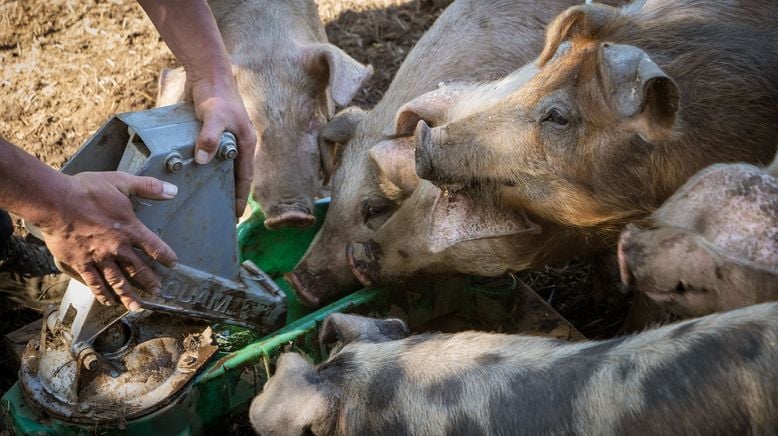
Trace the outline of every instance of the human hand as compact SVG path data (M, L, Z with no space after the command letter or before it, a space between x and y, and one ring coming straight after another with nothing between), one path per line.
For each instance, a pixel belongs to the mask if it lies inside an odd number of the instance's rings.
M191 89L197 117L204 123L197 140L195 152L195 161L200 164L204 164L210 161L216 153L222 133L228 131L234 134L237 140L238 152L235 167L236 216L240 217L244 211L249 193L253 175L253 162L255 145L257 140L256 134L236 87L231 73L220 80L196 79L189 82Z
M225 131L229 131L236 136L239 153L235 165L236 217L241 216L246 205L252 179L254 151L257 138L237 89L228 54L210 7L205 0L138 0L175 56L184 67L198 118L204 123L196 144L195 161L200 165L210 161L216 153L221 135Z
M177 192L177 186L151 177L141 177L119 172L87 172L64 178L67 184L66 195L45 222L33 223L41 229L46 244L51 252L64 266L78 274L86 285L90 287L99 302L108 305L120 302L129 310L135 311L142 307L134 291L134 286L152 293L159 292L161 283L146 261L142 260L133 248L138 247L151 258L171 267L177 259L172 249L135 217L128 195L135 195L145 199L165 200L174 198Z

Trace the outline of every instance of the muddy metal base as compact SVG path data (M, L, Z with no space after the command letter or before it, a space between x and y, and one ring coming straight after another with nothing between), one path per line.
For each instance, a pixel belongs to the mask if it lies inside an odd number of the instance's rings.
M149 414L122 422L102 426L74 424L39 414L28 406L18 383L0 401L0 413L9 429L23 435L64 435L109 434L203 434L235 417L244 417L250 400L259 392L273 370L275 359L280 353L291 350L303 352L316 362L327 356L329 350L318 342L318 329L329 314L335 312L347 312L379 317L391 316L406 319L412 331L436 330L451 331L466 328L549 336L567 340L578 340L584 338L574 328L524 284L511 277L492 279L453 276L408 284L399 289L363 289L312 313L306 313L281 277L293 268L315 233L317 229L265 231L261 214L255 213L254 217L243 223L238 230L242 257L253 261L277 281L288 297L289 311L285 327L233 353L218 352L199 375L165 406ZM229 341L240 336L222 325L214 325L213 334L227 343L220 349L229 349ZM320 223L327 208L327 202L318 202L316 212Z
M179 392L210 359L218 349L213 343L211 330L206 323L173 317L159 313L146 312L132 313L109 328L107 339L96 341L94 350L79 353L79 359L73 359L68 341L62 338L69 331L59 326L53 328L43 327L40 335L29 342L23 355L20 373L20 385L29 405L36 405L44 413L73 422L91 425L115 425L157 409L176 397Z

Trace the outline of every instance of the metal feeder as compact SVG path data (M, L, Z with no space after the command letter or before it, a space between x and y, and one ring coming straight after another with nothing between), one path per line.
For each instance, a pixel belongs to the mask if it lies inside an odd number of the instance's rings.
M42 323L40 337L29 342L22 356L20 376L21 387L28 403L46 414L77 423L96 424L119 422L145 415L169 403L216 352L208 321L224 321L267 333L284 325L286 308L284 294L270 278L250 262L239 264L234 205L234 161L238 152L234 136L226 132L222 138L216 158L208 165L195 165L193 157L195 141L201 127L190 105L175 105L143 112L120 114L114 117L83 146L62 170L65 174L113 170L158 178L176 184L179 190L175 199L166 202L132 198L134 211L142 222L165 240L177 252L179 260L174 269L155 264L153 268L163 282L160 295L139 294L145 311L129 313L122 307L100 305L87 286L75 279L71 280L59 309L49 312Z

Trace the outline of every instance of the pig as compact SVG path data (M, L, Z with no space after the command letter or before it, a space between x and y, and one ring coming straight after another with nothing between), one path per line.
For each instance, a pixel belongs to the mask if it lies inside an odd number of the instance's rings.
M566 259L562 254L567 246L581 246L590 242L573 228L527 215L524 211L509 211L492 202L477 202L461 194L442 190L429 181L421 180L417 187L399 209L365 242L352 241L347 248L347 258L353 274L365 286L377 286L402 282L419 275L460 273L494 277L543 265L556 263ZM537 71L531 63L493 85L502 89L501 94L521 86ZM414 118L409 111L417 109L430 100L429 95L450 91L452 87L446 87L408 103L399 110L395 119ZM532 252L523 251L520 247L542 247Z
M264 436L317 434L358 435L441 435L448 434L477 435L641 435L774 434L778 424L778 377L774 368L778 362L778 304L772 303L726 312L610 340L570 343L555 339L468 331L452 334L425 333L408 337L402 320L372 320L352 315L334 314L325 320L321 333L322 342L338 340L339 345L325 362L315 366L295 352L280 355L273 375L250 405L250 420L257 433Z
M362 285L370 287L402 283L422 275L437 275L458 273L492 277L533 268L542 265L562 262L565 258L559 255L569 246L582 246L590 242L574 229L551 222L530 221L526 214L513 214L493 205L477 205L460 194L444 193L432 183L422 180L400 209L366 242L351 242L347 247L347 259L354 275ZM519 247L543 246L543 250L527 253ZM484 233L485 225L492 229L489 238ZM500 221L503 226L494 226L495 221Z
M618 8L597 4L575 6L560 14L548 27L545 46L537 60L497 82L462 84L436 90L434 101L425 94L405 105L415 108L416 117L399 112L398 118L420 119L415 130L415 167L418 174L442 189L426 189L425 210L408 211L402 221L386 223L372 239L361 239L350 251L362 276L372 282L423 272L428 267L481 274L537 268L552 260L559 261L615 248L620 231L628 223L646 224L650 214L695 172L715 162L766 162L775 152L778 112L778 31L773 24L778 17L778 3L766 1L716 2L649 0ZM444 241L434 235L432 222L445 222L449 237ZM458 210L485 217L476 225ZM459 265L441 265L455 258ZM507 213L494 215L492 209L500 209ZM510 213L521 218L510 223Z
M324 153L327 168L332 168L332 195L327 215L320 230L303 258L294 270L286 276L302 303L308 306L317 307L339 296L358 289L359 283L350 270L346 255L346 245L352 241L367 240L408 198L418 183L413 164L414 145L412 136L417 114L411 110L406 111L410 116L395 119L396 112L407 102L438 87L443 82L494 80L503 76L533 59L542 47L544 24L565 8L575 4L578 0L547 0L540 2L525 0L504 0L485 2L474 0L456 0L447 8L419 41L404 61L381 101L369 113L351 108L336 115L322 131L320 141L329 152ZM426 101L433 103L438 99L433 93Z
M645 229L629 224L622 233L618 244L618 260L623 283L647 296L680 316L696 316L768 301L778 300L778 177L778 164L766 170L749 164L714 164L695 175L661 206L652 216L653 229Z
M346 106L372 74L372 67L363 65L335 46L329 43L314 0L268 1L211 0L210 4L231 60L238 88L259 139L254 160L254 179L252 185L252 195L265 214L265 226L270 229L285 227L306 227L314 224L313 201L322 189L324 177L318 139L321 129L332 116L336 105ZM182 69L162 71L158 93L158 107L187 99L186 76Z

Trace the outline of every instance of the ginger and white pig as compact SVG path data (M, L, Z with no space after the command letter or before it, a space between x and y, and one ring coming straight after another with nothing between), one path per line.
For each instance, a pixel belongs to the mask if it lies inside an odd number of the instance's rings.
M251 404L249 415L254 428L260 436L301 435L562 435L771 435L778 427L778 345L778 304L763 304L604 341L573 343L544 338L468 331L454 334L421 334L409 337L400 320L379 320L333 313L322 326L321 343L339 339L341 348L325 362L315 366L296 353L281 354L275 372Z
M367 240L402 204L418 183L413 164L413 118L395 119L395 115L404 103L438 87L442 82L495 80L533 59L542 47L545 24L565 8L577 3L577 0L501 0L485 2L476 0L456 0L442 14L408 55L381 101L369 113L351 108L338 114L322 131L322 143L329 144L329 160L334 168L332 182L332 200L322 227L300 264L287 277L304 305L317 306L358 288L359 283L351 272L346 257L347 244L355 240Z
M652 216L652 228L645 229L629 224L621 235L618 248L619 264L623 283L682 316L694 316L778 299L778 158L768 170L746 164L717 164L707 168L695 175L660 207Z
M210 0L210 5L228 51L239 90L258 136L252 194L266 215L265 226L271 229L287 226L306 227L316 222L312 212L314 198L321 192L323 181L322 159L318 142L319 133L333 114L335 105L346 106L372 73L372 68L361 64L333 45L329 44L314 0L271 1L267 0ZM187 99L185 86L186 76L182 69L162 71L157 106L172 104Z
M421 271L433 263L437 272L459 271L489 275L537 267L552 260L562 260L615 246L620 230L629 222L645 222L649 215L695 172L715 162L766 162L775 154L778 109L778 2L765 1L715 2L648 0L617 8L597 4L574 6L558 16L548 28L545 46L538 60L500 81L483 84L462 84L437 90L432 105L427 95L407 104L412 113L400 113L397 118L421 119L416 131L416 173L445 189L426 188L413 202L426 205L424 210L399 211L373 238L351 248L355 269L374 283ZM448 236L442 243L435 222L445 222ZM483 217L475 226L471 217L478 215ZM504 219L512 214L520 219Z

